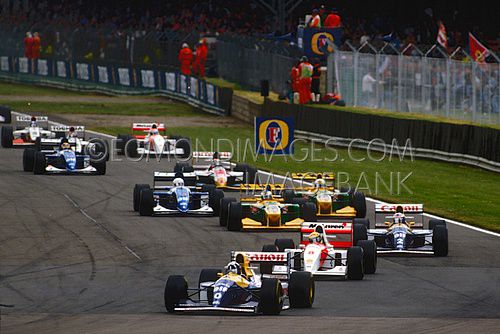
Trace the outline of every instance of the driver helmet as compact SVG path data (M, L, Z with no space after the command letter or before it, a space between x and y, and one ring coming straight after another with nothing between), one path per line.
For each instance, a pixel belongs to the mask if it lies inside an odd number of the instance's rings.
M31 119L31 125L32 127L37 126L37 120L35 116L32 116Z
M272 188L268 185L267 184L265 188L262 192L261 195L262 199L267 200L272 199L273 197L271 189Z
M174 188L175 187L183 187L184 185L184 180L181 178L175 178L173 181Z
M239 275L241 275L241 266L238 262L234 261L230 261L232 262L229 262L225 269L226 269L226 273L233 273Z
M219 152L216 151L213 153L213 157L212 157L214 165L216 165L220 164L220 159Z
M63 138L61 141L60 148L63 150L72 148L71 147L71 146L67 138Z
M320 178L314 181L314 184L315 188L319 189L326 188L326 183L324 179Z
M323 238L321 234L319 232L315 231L311 233L310 233L308 237L310 243L321 243L323 242Z
M157 125L158 124L154 124L151 126L150 133L154 135L154 134L158 134L159 132Z
M69 138L76 137L75 128L72 126L69 128L68 135Z
M397 224L401 224L405 223L405 218L404 214L398 212L396 213L395 213L393 217L394 219L394 223Z

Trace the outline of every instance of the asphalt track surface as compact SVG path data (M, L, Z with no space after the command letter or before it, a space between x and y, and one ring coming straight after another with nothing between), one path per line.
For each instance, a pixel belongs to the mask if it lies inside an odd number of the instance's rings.
M462 333L496 333L500 327L500 238L462 227L449 224L450 253L448 257L391 257L379 258L378 271L361 281L321 281L316 283L316 299L313 308L289 310L277 317L243 316L172 315L164 312L163 293L165 281L170 274L185 274L191 286L196 284L201 268L221 268L228 262L230 250L258 250L278 237L298 237L297 233L247 233L229 232L220 227L217 218L189 218L141 217L132 210L132 190L135 183L151 183L153 170L172 170L173 162L109 162L106 176L40 176L22 172L22 149L0 149L0 303L15 306L1 309L0 333L189 333L236 332L303 333L309 331L353 333ZM373 213L373 203L368 211Z

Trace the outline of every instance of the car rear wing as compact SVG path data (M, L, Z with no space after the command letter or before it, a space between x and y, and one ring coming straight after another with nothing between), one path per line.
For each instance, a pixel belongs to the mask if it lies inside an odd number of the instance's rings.
M85 127L83 126L74 126L58 125L54 125L50 127L50 131L54 132L56 138L61 138L66 136L72 127L74 130L74 132L77 137L83 139L85 138Z
M296 180L313 181L319 178L321 178L325 180L325 181L329 181L333 182L335 180L335 176L333 172L298 172L296 173L292 173L291 175L291 179Z
M186 172L182 173L176 172L178 173L172 172L154 172L153 183L153 187L157 187L154 185L158 182L170 182L174 180L176 178L180 177L184 180L186 185L190 185L195 183L196 179L196 174L193 172ZM182 174L182 178L181 176L180 174Z
M215 152L205 151L194 151L192 154L192 158L195 159L205 160L209 160L213 159L213 156ZM230 152L218 152L219 158L221 160L230 160L232 157L232 153Z
M165 131L166 129L164 123L133 123L132 126L132 131L141 131L146 132L150 131L152 126L155 125L157 126L158 131Z
M22 129L29 126L31 124L31 120L33 116L26 115L17 115L15 119L15 129ZM48 117L46 116L34 116L36 120L38 126L44 129L48 129Z
M300 233L301 236L300 241L303 246L309 243L308 237L310 233L317 232L325 236L326 236L328 242L337 248L348 248L353 246L353 242L352 238L353 232L353 222L345 220L337 220L339 221L325 222L306 222L302 223Z
M275 268L278 270L273 270L274 273L276 271L280 273L279 275L267 274L266 273L266 277L271 277L273 276L280 279L284 279L283 275L286 275L286 280L289 280L290 276L292 255L288 252L260 252L238 251L231 251L231 261L235 261L243 265L246 259L252 268L252 264L279 266L282 268Z
M386 218L391 214L395 214L398 210L402 209L402 213L406 215L408 214L419 215L421 218L421 222L419 223L415 221L415 224L413 224L413 227L423 227L423 219L424 219L423 215L424 211L423 208L423 204L390 204L377 203L375 206L375 228L382 228L386 227ZM381 215L385 216L382 222L377 218Z
M284 189L287 187L283 184L241 184L240 187L240 191L246 193L246 194L251 193L261 192L268 187L273 194L273 195L277 194L281 194Z
M48 152L49 151L55 151L59 150L61 142L61 138L40 138L40 148L39 146L40 151ZM71 147L76 147L77 145L77 139L75 138L69 138L68 141Z

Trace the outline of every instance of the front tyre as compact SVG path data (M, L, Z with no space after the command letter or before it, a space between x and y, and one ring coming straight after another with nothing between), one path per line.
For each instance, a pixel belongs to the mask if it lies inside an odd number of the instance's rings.
M278 279L274 278L262 280L261 292L260 295L259 308L261 312L265 315L279 315L281 311L282 307L282 302L281 298L282 294L282 288L280 283Z
M310 272L293 272L290 277L289 288L290 307L295 308L310 308L314 302L315 292L315 286L313 277Z
M165 286L164 295L164 301L167 312L171 313L175 312L175 307L180 301L188 298L188 292L187 294L188 287L187 282L183 276L177 275L173 275L168 278Z

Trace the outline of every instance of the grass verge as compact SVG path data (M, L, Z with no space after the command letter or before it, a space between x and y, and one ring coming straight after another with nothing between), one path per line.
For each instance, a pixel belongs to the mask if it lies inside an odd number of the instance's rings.
M419 159L412 160L408 155L401 162L398 155L384 156L375 152L371 153L361 150L353 150L350 155L347 149L334 148L326 149L306 143L297 143L295 150L295 158L275 156L258 156L253 163L253 131L252 127L228 128L181 127L168 129L171 134L180 134L189 137L197 150L232 150L236 161L247 162L261 169L282 174L298 171L332 171L336 173L338 182L349 182L371 197L393 202L408 203L424 203L425 211L491 230L500 232L500 207L498 201L500 197L500 174L460 165ZM93 130L114 135L129 132L129 128L97 128Z

